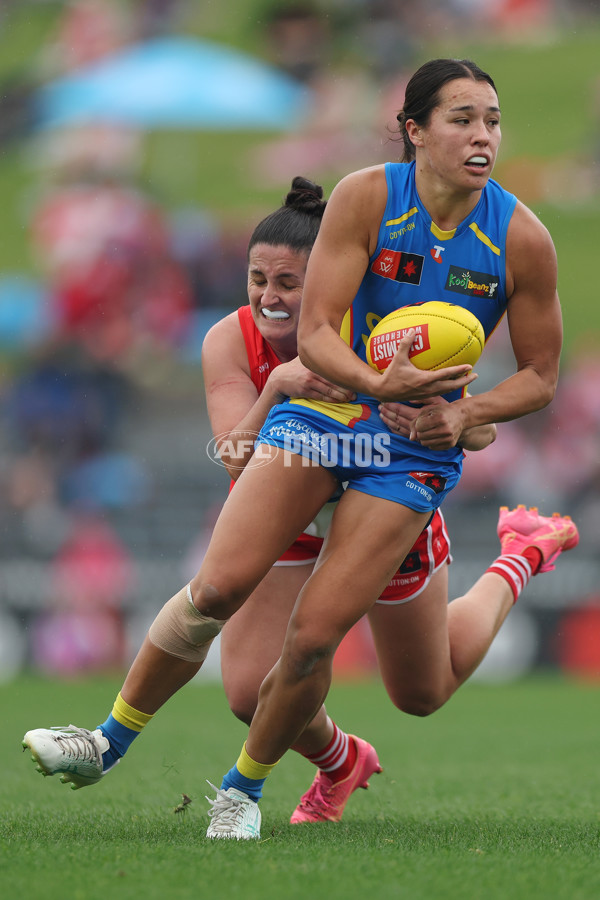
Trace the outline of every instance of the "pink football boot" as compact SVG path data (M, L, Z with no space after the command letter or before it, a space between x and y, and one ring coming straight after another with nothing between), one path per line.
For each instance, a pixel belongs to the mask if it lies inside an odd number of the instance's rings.
M328 821L340 821L350 795L358 788L368 789L368 779L374 773L379 773L383 771L374 747L367 742L350 734L350 739L354 741L357 748L357 757L351 773L344 780L334 783L324 772L318 771L310 788L302 797L290 820L291 824Z
M574 548L579 543L579 535L577 527L570 517L555 513L550 517L540 516L537 507L526 508L523 504L512 510L501 506L497 530L503 555L523 555L523 551L531 547L536 548L540 551L542 558L540 565L534 574L551 571L555 568L554 564L561 552Z

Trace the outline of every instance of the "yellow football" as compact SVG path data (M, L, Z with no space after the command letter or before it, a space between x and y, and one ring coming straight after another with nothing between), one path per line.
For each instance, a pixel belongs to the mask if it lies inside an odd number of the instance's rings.
M399 341L411 328L416 331L409 353L409 358L416 367L425 370L434 370L466 363L474 365L481 355L486 340L482 324L472 312L458 305L440 301L431 301L397 309L380 320L373 329L367 341L366 352L368 363L380 372L384 371L397 351Z

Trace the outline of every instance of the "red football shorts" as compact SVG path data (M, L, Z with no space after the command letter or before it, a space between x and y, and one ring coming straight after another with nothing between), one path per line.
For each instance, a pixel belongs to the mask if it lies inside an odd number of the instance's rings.
M437 509L428 525L421 533L399 569L376 602L381 603L400 604L408 601L419 595L429 583L432 577L441 566L452 561L449 536L442 512ZM303 532L274 565L279 566L290 566L308 564L316 561L324 539Z

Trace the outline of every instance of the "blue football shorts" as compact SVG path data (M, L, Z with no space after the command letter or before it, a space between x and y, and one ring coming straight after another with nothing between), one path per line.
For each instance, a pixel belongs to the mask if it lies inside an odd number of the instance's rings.
M320 465L329 468L338 480L354 490L402 504L418 512L431 512L438 508L460 479L464 454L459 448L443 451L434 451L389 431L373 407L364 403L342 404L293 399L272 408L256 440L256 445L265 444L302 456L308 465Z

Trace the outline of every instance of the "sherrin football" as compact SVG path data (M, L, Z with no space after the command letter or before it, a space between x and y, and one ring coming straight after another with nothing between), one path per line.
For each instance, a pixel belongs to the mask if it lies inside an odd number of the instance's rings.
M381 372L386 369L397 350L400 339L412 328L416 331L409 353L409 358L416 367L423 370L434 370L467 363L474 365L481 355L485 341L484 329L476 316L468 310L458 305L441 301L430 301L397 309L380 320L373 329L367 341L366 352L367 360L372 367Z

